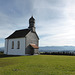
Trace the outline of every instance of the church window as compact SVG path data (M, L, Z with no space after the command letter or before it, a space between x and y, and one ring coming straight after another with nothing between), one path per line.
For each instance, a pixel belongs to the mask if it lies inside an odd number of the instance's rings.
M20 49L20 41L18 41L17 44L17 49Z
M14 41L12 41L12 49L14 49Z

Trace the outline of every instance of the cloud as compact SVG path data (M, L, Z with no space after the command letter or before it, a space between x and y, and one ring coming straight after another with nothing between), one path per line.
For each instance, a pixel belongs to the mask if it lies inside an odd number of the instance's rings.
M54 1L51 0L41 0L41 1L38 0L38 1L36 0L34 1L34 4L33 4L33 12L35 16L37 15L39 20L40 19L40 20L46 20L47 21L47 20L54 20L55 19L61 18L64 15L62 14L62 9L64 8L62 6L64 5L61 3L58 2L58 3L56 3L57 5L52 5L55 4L56 1L54 0ZM41 16L39 16L40 14ZM40 4L38 5L38 4ZM55 2L54 1L55 1ZM53 2L54 2L54 3ZM59 4L60 4L60 5Z
M4 38L8 36L16 30L24 28L27 28L29 24L28 23L29 18L33 15L36 20L35 24L36 26L36 30L40 38L40 46L58 45L75 45L74 41L75 39L75 32L74 34L75 30L75 1L73 0L32 0L34 1L30 0L6 0L8 1L4 0L0 0L0 37L3 42L1 42L1 46L3 45L2 43L4 43Z
M40 45L44 46L48 45L46 46L53 45L75 45L74 41L75 39L75 32L74 34L75 30L75 20L74 22L75 18L75 4L74 0L70 0L66 1L68 0L62 0L64 1L58 4L57 2L55 6L53 5L54 6L50 5L50 7L48 3L47 2L47 6L43 8L43 10L42 9L41 7L40 9L40 5L38 9L39 9L39 13L44 16L41 18L41 22L39 19L38 23L39 22L38 24L40 24L38 30L39 30L38 33L42 39L40 39ZM51 14L49 11L53 12ZM50 17L50 18L47 17L51 16ZM43 11L44 13L41 12ZM48 8L49 10L47 10ZM49 13L47 13L48 11Z

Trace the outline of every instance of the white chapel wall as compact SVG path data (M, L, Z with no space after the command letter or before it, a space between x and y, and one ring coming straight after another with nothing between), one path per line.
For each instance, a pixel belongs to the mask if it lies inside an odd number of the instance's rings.
M7 41L9 40L5 39L5 47L4 54L7 54Z
M25 55L25 38L19 38L15 39L9 39L8 46L8 50L7 54L10 55ZM17 49L17 42L20 41L20 49ZM14 41L14 49L12 49L12 41Z

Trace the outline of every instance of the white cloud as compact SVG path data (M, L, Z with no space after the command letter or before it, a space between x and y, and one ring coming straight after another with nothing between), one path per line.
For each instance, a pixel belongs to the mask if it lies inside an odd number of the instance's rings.
M5 46L4 42L2 43L0 43L0 47L4 47Z
M11 4L11 1L9 5L9 2L6 3L4 7L1 8L1 5L0 7L1 11L0 12L0 26L1 24L0 31L0 38L4 38L11 34L11 33L17 29L27 28L28 26L28 21L30 17L33 13L34 18L35 16L36 22L36 29L38 34L40 38L40 46L58 45L75 45L74 41L75 39L75 1L73 0L32 0L34 1L28 0L13 0ZM7 7L10 7L8 10ZM7 10L4 10L2 9L6 9Z
M65 3L65 6L61 7L63 8L59 7L55 7L56 10L60 9L58 10L62 12L58 12L58 14L62 17L56 18L59 16L56 17L55 15L56 19L52 19L52 21L51 18L49 18L47 21L46 19L39 23L38 24L42 25L38 27L42 27L38 29L39 30L40 29L39 34L40 34L42 39L40 41L40 45L44 46L49 45L47 46L52 45L75 45L74 41L75 39L75 20L74 22L75 18L75 2L72 1L74 0L65 0L67 1L63 0L63 3ZM42 13L43 15L48 16L52 15L53 14ZM54 9L54 5L52 8L52 6L48 9L52 9L50 8ZM49 23L49 19L50 19L51 20ZM61 13L63 14L60 14ZM43 36L45 37L42 37Z

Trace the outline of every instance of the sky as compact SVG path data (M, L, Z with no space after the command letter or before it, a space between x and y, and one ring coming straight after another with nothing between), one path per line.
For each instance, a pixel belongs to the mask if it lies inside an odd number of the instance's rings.
M27 28L28 28L29 24L29 19L33 14L33 16L35 19L35 21L36 31L40 39L39 44L39 46L75 46L75 0L0 0L0 47L4 47L5 45L5 38L9 36L11 34L16 30Z

